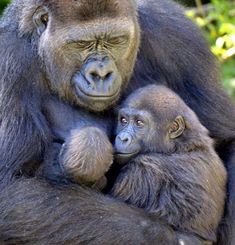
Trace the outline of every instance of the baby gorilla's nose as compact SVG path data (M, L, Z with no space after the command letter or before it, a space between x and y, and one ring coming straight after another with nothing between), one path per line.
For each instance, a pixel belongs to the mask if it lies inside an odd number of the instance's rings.
M120 143L119 144L123 145L125 147L130 145L132 140L132 138L130 134L125 132L123 132L118 135L116 140Z
M140 145L136 138L128 132L121 132L116 136L115 143L115 158L116 158L118 163L121 164L126 164L129 160L137 155L140 151Z

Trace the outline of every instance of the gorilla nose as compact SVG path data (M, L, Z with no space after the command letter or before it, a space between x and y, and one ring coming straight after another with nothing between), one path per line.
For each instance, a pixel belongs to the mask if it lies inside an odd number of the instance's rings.
M103 91L108 91L113 88L112 87L113 83L115 79L115 64L108 57L104 57L102 58L94 59L90 60L86 66L85 72L84 75L86 79L90 86L96 89Z
M116 65L114 60L110 57L106 55L98 55L89 57L78 73L75 74L72 81L78 95L80 97L81 93L87 97L94 99L96 101L101 101L104 105L104 101L107 101L107 107L109 101L114 102L118 99L121 90L122 82L122 78L120 73Z
M131 144L132 138L130 134L124 132L122 133L121 133L118 135L116 141L117 139L117 144L121 144L123 146L129 146Z
M112 73L114 72L110 71L109 71L105 69L96 69L91 71L90 71L88 75L89 78L96 82L101 81L105 82L109 80L111 77L112 79Z

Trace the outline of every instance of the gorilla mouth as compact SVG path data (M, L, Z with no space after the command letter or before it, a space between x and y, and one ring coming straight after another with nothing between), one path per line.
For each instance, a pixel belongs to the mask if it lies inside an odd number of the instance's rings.
M139 152L135 151L137 152L127 153L119 152L115 153L115 155L122 156L130 156L135 155Z
M135 151L137 152L128 153L120 152L115 153L115 157L118 162L119 165L123 165L127 163L129 160L137 155L139 151Z
M79 85L75 84L74 88L75 90L75 96L77 97L78 101L79 104L84 106L86 108L96 112L100 112L106 110L112 106L118 101L121 89L122 88L119 88L115 91L116 92L111 94L107 93L108 94L102 93L91 93L80 87Z
M82 93L86 96L92 98L98 98L100 100L105 99L103 100L115 98L119 95L120 91L120 89L116 89L118 90L114 93L112 94L91 94L86 92L78 86L77 85L77 89L79 89L81 93Z
M130 153L119 152L116 152L115 155L116 157L125 158L130 158L135 156L140 152L138 151Z
M86 79L82 73L78 73L72 78L72 82L75 88L77 95L88 101L90 100L99 101L112 101L117 99L118 98L121 91L121 78L120 78L115 81L105 83L100 81L90 82Z

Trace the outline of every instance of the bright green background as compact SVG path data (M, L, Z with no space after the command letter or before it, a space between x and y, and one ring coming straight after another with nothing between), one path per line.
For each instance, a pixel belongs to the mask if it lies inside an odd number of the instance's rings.
M233 98L235 101L235 0L175 0L182 3L188 7L194 7L189 9L186 13L197 25L199 25L208 41L210 43L212 52L216 55L221 63L221 68L222 78L224 86L228 92ZM0 13L9 2L9 0L0 0Z
M9 1L7 0L0 0L0 11L7 5Z

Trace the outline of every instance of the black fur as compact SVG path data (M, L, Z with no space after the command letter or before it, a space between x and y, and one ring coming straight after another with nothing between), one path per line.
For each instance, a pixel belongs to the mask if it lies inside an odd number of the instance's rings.
M42 102L47 99L47 91L43 85L48 82L37 55L37 35L30 22L32 16L27 16L26 12L30 10L35 11L35 6L40 5L41 0L15 0L6 11L1 21L0 28L0 145L0 177L1 181L0 202L0 244L77 244L81 243L100 244L122 244L152 244L155 238L158 244L170 244L174 237L171 230L157 222L153 223L141 210L136 210L88 190L81 187L62 187L52 186L36 178L27 178L21 175L30 162L40 162L43 158L45 150L51 141L51 130L47 119L42 112ZM218 149L229 171L229 176L227 210L221 228L219 244L235 244L235 223L234 219L235 185L234 179L235 171L234 163L235 155L235 108L223 91L218 81L218 74L214 59L203 39L194 25L184 17L183 13L178 6L167 0L138 1L139 20L141 27L141 45L133 76L125 93L126 96L135 89L156 81L166 85L182 96L185 101L197 114L202 122L209 130L212 137L216 140ZM67 1L62 7L64 12L70 11L70 5ZM22 16L29 19L26 24L22 23ZM55 11L63 1L58 0ZM68 13L61 23L65 22L70 15ZM26 31L22 33L22 24Z

